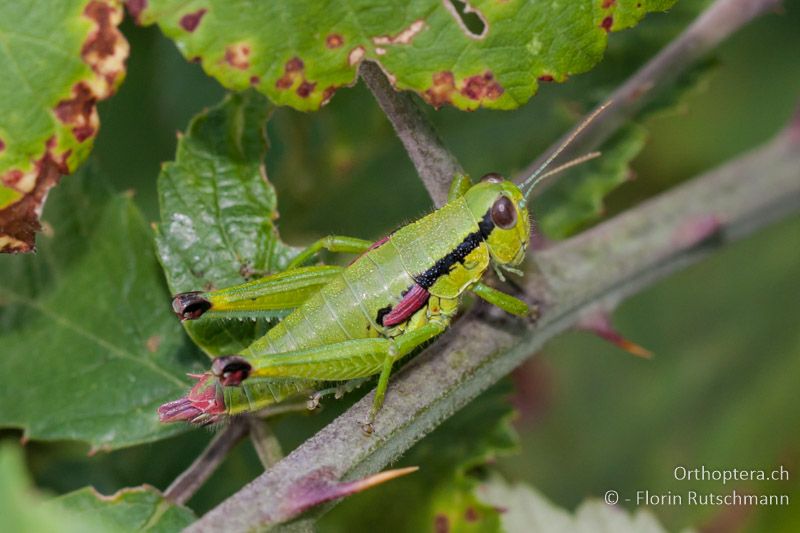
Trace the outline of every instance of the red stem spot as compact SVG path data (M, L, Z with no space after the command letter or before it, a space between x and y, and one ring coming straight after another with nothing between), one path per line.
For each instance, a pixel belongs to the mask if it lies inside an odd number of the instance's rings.
M449 520L447 516L443 514L436 514L434 521L434 529L435 533L449 533L450 529Z
M193 13L186 14L180 19L179 24L182 28L188 32L192 32L196 29L200 22L203 17L208 9L202 8L197 11Z
M610 32L613 24L613 17L611 16L606 16L602 21L600 25L600 27L604 29L606 32Z
M504 93L503 88L495 81L492 72L488 71L481 75L477 75L467 78L461 92L465 97L475 100L481 100L485 98L492 100L496 99Z
M334 49L339 47L343 45L344 41L343 37L338 34L329 34L326 39L326 46L330 49Z
M432 74L433 85L424 94L426 100L432 105L437 108L441 107L443 104L451 102L451 96L455 90L455 81L453 73L449 71L443 71Z
M302 60L298 57L294 57L288 61L285 66L285 72L289 73L290 72L296 72L300 71L304 68L304 64Z
M126 4L128 11L133 18L136 23L140 25L140 16L142 12L146 9L148 4L147 0L128 0Z
M95 52L101 58L107 57L114 54L117 41L116 28L113 24L111 18L112 8L107 4L96 1L91 1L84 10L84 15L94 20L98 26L98 30L82 47L81 54L84 58L91 52Z
M14 187L22 178L24 174L21 170L17 169L12 169L5 174L2 178L2 183L9 187Z
M84 125L73 128L72 132L78 142L82 142L91 137L95 132L94 128L88 125Z
M224 59L231 67L242 70L245 70L250 67L248 58L250 54L250 47L244 44L235 44L226 47Z
M313 91L317 83L312 83L305 80L297 88L296 92L300 97L305 98L309 96Z
M322 100L322 104L324 104L328 102L332 97L336 91L336 88L333 86L329 86L323 91Z
M60 101L55 107L54 112L57 118L66 125L71 125L73 133L78 141L82 142L94 133L95 128L97 121L94 108L96 102L96 98L87 85L81 82L73 87L73 97L69 99Z
M277 80L276 81L276 88L281 90L285 90L289 88L293 85L293 79L290 75L285 75Z

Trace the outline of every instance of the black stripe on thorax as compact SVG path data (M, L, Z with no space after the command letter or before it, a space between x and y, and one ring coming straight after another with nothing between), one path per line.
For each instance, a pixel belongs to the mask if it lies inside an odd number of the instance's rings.
M468 234L458 246L446 255L440 259L429 269L415 277L415 282L427 290L436 282L438 278L449 273L456 263L462 263L468 254L477 248L489 235L494 228L494 224L491 219L491 208L486 213L478 225L478 231Z

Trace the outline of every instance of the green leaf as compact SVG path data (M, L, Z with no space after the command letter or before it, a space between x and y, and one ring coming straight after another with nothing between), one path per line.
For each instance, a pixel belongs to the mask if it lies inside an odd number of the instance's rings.
M644 148L646 133L644 128L635 124L631 124L617 133L607 142L602 150L602 156L583 165L561 178L542 194L542 208L536 213L536 218L543 232L549 237L557 239L564 238L576 232L603 213L603 201L606 195L630 178L629 162Z
M265 126L270 107L265 98L252 92L229 95L219 106L196 117L179 141L175 162L164 165L158 181L162 222L157 229L158 252L172 293L227 287L283 269L298 251L280 242L275 222L278 215L276 194L266 175L262 161L267 145ZM266 331L267 323L263 320L247 322L202 319L184 323L187 331L195 342L212 355L239 351Z
M254 86L277 103L303 110L315 110L328 101L338 88L355 83L358 63L366 59L380 62L397 89L413 90L436 107L446 104L469 110L478 108L513 109L526 102L536 91L540 80L563 81L572 75L587 71L600 60L610 32L633 26L648 12L667 10L675 0L639 0L560 2L522 1L514 2L446 0L416 0L408 2L377 0L262 2L255 0L199 0L188 3L180 0L150 0L146 2L128 2L132 12L141 24L158 24L187 58L200 61L204 69L228 88L239 90Z
M50 502L49 506L62 508L77 516L88 518L102 526L103 530L166 532L180 531L196 520L194 513L189 509L168 502L158 490L147 485L140 487L123 489L110 496L101 495L90 486L62 496Z
M128 44L116 27L122 19L121 1L116 0L65 0L56 2L0 2L0 147L0 251L29 251L33 249L35 233L40 230L38 214L49 190L63 174L72 172L90 151L99 123L95 103L111 95L124 77L124 62L128 53Z
M184 393L188 383L182 375L193 367L194 353L169 309L169 299L153 249L151 234L129 195L111 196L98 190L97 175L84 169L67 182L52 197L44 216L48 236L35 256L0 256L0 373L7 377L0 391L0 426L23 428L27 439L73 439L90 443L93 448L118 448L161 438L183 430L180 426L161 426L156 415L157 406Z
M4 531L34 533L47 533L55 531L62 533L84 533L122 531L116 528L104 528L91 517L80 518L62 509L51 506L44 502L43 496L33 490L30 477L25 468L23 453L19 447L4 442L0 449L0 514Z
M398 466L418 465L421 469L412 475L396 480L344 501L320 521L320 531L366 531L378 523L391 524L392 531L404 532L433 531L500 531L500 514L496 508L481 501L476 497L475 490L479 483L477 473L498 456L509 454L517 449L517 436L510 423L514 413L507 400L511 388L508 381L503 381L461 410L411 449Z
M535 489L523 484L509 484L497 475L481 485L477 492L483 502L505 510L500 514L503 532L508 533L571 533L577 531L606 531L618 533L665 533L666 531L650 511L641 508L632 514L598 500L587 500L572 514L554 505Z
M630 166L644 148L648 135L644 124L654 117L662 117L681 111L684 99L703 87L713 72L716 62L712 59L707 59L693 66L658 91L633 118L632 122L617 132L600 147L603 157L579 167L558 179L553 186L545 190L537 204L537 220L542 230L549 238L561 239L577 233L606 214L604 198L635 175ZM639 52L636 31L623 35L621 51L609 54L612 61L631 63ZM702 6L698 4L682 4L671 12L670 24L681 17L686 18L695 16ZM651 39L665 39L673 30L657 27L646 34ZM598 72L604 69L598 69L585 78L591 78ZM577 119L572 112L572 120Z

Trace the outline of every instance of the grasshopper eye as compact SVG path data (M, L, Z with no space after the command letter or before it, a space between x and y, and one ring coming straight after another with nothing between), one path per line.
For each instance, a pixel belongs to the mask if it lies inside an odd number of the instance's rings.
M215 359L212 364L212 373L219 378L220 382L223 386L237 386L243 381L247 379L252 369L250 363L240 356L223 356Z
M491 220L496 226L502 229L510 229L515 226L517 219L517 214L512 201L507 196L501 196L493 203L491 210Z
M504 178L500 174L492 172L494 173L489 173L483 176L480 181L482 182L495 183L500 183L504 181Z

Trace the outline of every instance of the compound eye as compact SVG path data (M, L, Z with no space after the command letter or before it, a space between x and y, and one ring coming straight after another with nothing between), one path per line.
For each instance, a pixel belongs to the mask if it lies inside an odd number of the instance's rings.
M507 196L502 196L493 203L491 210L491 219L494 224L502 229L509 229L513 228L517 220L517 214L513 203Z
M500 174L492 172L494 173L489 173L483 176L480 181L482 182L495 183L500 183L504 181L504 178Z

